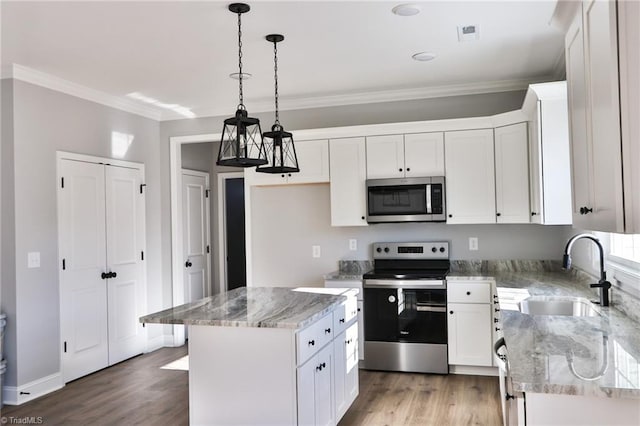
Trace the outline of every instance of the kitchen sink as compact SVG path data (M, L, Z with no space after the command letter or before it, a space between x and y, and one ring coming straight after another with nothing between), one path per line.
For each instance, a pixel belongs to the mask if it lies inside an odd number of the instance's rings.
M550 296L533 296L521 301L518 305L521 313L531 315L552 315L563 316L586 317L595 317L601 315L591 302L584 298L576 297Z

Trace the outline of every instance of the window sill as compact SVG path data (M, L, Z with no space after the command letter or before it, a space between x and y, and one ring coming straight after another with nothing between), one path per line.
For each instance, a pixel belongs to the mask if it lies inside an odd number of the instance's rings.
M610 256L607 262L607 266L611 274L609 277L615 286L635 296L640 296L640 264L622 259L619 260L613 256Z

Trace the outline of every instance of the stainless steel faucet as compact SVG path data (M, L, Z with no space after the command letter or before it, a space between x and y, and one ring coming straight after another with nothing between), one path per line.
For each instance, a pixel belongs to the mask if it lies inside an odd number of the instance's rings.
M575 241L585 238L591 240L597 245L599 250L600 272L600 279L598 283L590 284L590 287L595 288L600 288L600 306L609 306L609 290L611 287L611 283L606 280L606 273L604 269L604 251L599 239L588 233L583 233L571 237L567 243L563 258L563 268L569 270L571 267L571 260L570 251Z

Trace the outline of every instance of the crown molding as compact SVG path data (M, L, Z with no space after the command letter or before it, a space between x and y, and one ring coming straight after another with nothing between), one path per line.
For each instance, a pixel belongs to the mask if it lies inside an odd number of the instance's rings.
M491 93L526 90L530 84L557 80L554 76L548 75L532 79L509 80L428 87L345 94L294 98L280 98L280 110L292 110L376 103L417 100L423 99ZM208 117L225 115L233 113L233 107L218 107L193 110L197 117ZM246 105L252 113L273 111L273 100L265 100L253 101L249 100ZM161 121L184 119L184 117L170 111L162 111Z
M83 99L130 113L158 121L160 121L162 112L158 109L150 107L123 97L111 95L49 74L27 67L17 64L10 66L4 66L1 71L2 78L11 78L50 89Z

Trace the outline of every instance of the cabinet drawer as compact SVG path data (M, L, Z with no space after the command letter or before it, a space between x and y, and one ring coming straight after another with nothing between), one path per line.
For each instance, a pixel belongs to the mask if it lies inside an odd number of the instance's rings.
M357 315L357 308L358 302L354 295L354 297L350 297L333 312L333 325L334 329L333 331L335 335L340 333L345 330L348 325Z
M298 365L302 364L320 349L327 343L333 340L333 314L329 314L301 331L297 335L297 361Z
M474 282L470 281L468 282L448 282L447 295L447 299L449 303L491 303L491 284L488 282Z

